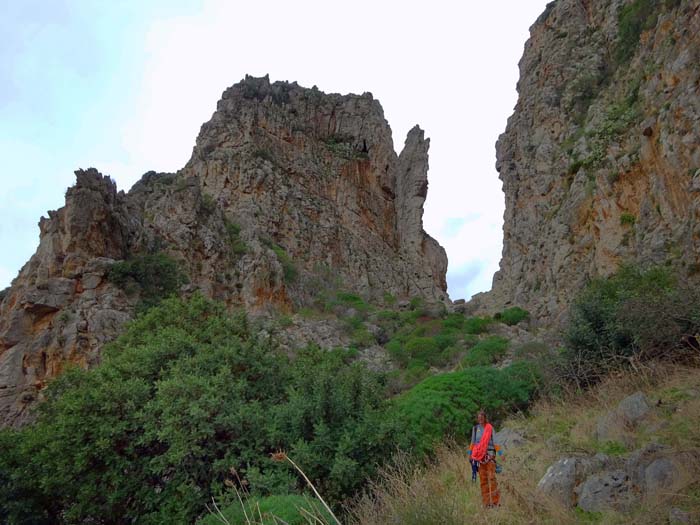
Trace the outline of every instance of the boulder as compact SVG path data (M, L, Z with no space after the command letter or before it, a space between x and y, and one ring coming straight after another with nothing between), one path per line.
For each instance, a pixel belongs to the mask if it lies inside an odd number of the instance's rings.
M646 397L643 393L638 391L622 400L617 407L617 412L627 424L633 425L647 415L650 409L650 405Z
M511 448L515 448L523 445L526 443L526 439L517 431L509 428L502 428L501 430L495 433L494 438L495 443L501 445L505 449Z
M561 459L549 467L537 486L537 491L540 495L553 500L565 507L571 507L576 505L578 495L575 489L590 475L608 462L608 457L602 454L591 457L569 457Z
M578 497L578 506L588 512L598 512L608 510L626 511L630 509L637 500L630 477L625 470L615 470L607 471L589 476L575 491Z
M644 470L644 484L643 488L646 494L652 494L656 493L660 490L671 488L680 477L680 469L672 460L667 457L660 457L648 465Z
M599 441L620 441L624 442L629 441L628 432L634 430L639 422L648 414L651 409L650 405L645 395L641 392L637 392L622 400L615 409L605 414L598 419L595 432L595 438Z

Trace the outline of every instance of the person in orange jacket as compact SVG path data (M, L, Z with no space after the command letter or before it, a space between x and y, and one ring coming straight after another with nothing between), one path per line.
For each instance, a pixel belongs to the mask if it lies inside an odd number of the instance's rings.
M472 429L472 433L469 454L473 469L473 479L475 479L476 471L478 470L483 505L487 507L494 507L499 505L500 499L500 495L496 480L496 463L495 459L499 448L494 441L494 432L493 427L488 421L487 415L484 410L480 410L477 416L477 423Z

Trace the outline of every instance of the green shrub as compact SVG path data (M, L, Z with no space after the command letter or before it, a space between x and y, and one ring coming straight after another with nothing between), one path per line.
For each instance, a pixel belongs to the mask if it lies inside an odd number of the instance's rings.
M376 342L374 335L373 336L363 324L352 331L351 338L351 343L354 347L361 348L365 348L374 345Z
M454 346L457 342L459 333L453 329L447 329L442 331L433 337L434 340L440 350L443 350L450 346Z
M404 350L410 357L424 362L431 365L439 354L440 349L433 337L413 337L408 340L405 345Z
M348 160L361 159L365 159L369 158L368 152L358 148L353 145L353 138L354 137L336 134L330 136L324 141L328 149L334 154Z
M618 37L614 53L616 61L621 64L630 60L634 54L638 46L642 32L654 28L658 19L660 2L653 0L634 0L634 1L622 7L618 16Z
M410 306L411 310L419 310L423 307L424 303L424 300L420 297L413 297L410 301Z
M247 252L247 246L245 242L240 238L240 234L241 230L240 226L230 221L225 220L225 227L227 235L227 239L230 247L233 253L237 255L241 255Z
M221 494L232 469L249 484L253 496L286 492L306 486L288 466L270 461L268 453L286 449L333 502L352 495L395 446L390 424L382 417L383 391L380 378L357 363L347 365L344 353L304 349L293 362L250 329L244 314L227 315L222 307L197 295L189 300L167 299L131 323L124 334L106 349L101 366L89 371L70 369L48 386L37 423L18 431L0 431L0 481L0 514L17 523L102 523L107 516L146 524L192 523L213 495Z
M628 453L627 447L624 444L617 441L606 441L602 443L599 443L597 447L598 451L608 455L617 456Z
M470 317L465 320L463 325L465 333L475 335L483 333L487 331L489 325L494 321L488 317Z
M213 196L206 193L201 193L201 199L199 205L199 209L203 214L207 215L211 215L216 209L216 202Z
M668 269L659 267L644 269L633 266L623 266L616 275L591 282L581 293L571 307L569 323L565 334L566 342L563 376L581 387L585 387L595 383L612 371L628 365L636 359L667 358L677 359L692 353L693 338L700 330L700 295L696 289L680 286Z
M568 173L569 175L573 175L577 174L580 169L584 166L584 162L579 159L575 159L570 165L568 169Z
M625 212L621 214L620 219L620 224L624 226L626 225L630 226L634 226L636 222L636 218L633 214Z
M186 280L185 276L181 273L176 262L169 255L162 253L135 256L127 260L114 263L110 268L107 274L107 279L129 293L140 292L140 302L138 310L142 311L155 305L164 298L177 292L179 288Z
M351 495L364 486L366 480L374 474L378 465L387 458L395 447L394 424L384 416L384 391L378 377L356 361L347 365L345 352L328 352L312 347L298 354L290 369L291 376L286 389L286 400L275 409L273 442L288 451L288 455L301 467L327 501L338 502Z
M408 354L403 351L403 346L401 342L397 339L393 339L385 345L385 348L394 361L400 366L405 367L409 360Z
M528 319L530 315L528 311L520 307L516 306L514 307L508 308L499 313L493 317L501 322L510 326L515 325L519 323L524 320Z
M383 298L384 304L388 306L392 306L396 304L397 300L395 296L390 293L387 292L383 294Z
M378 321L396 321L400 319L399 312L392 310L384 310L377 312L376 316Z
M463 327L465 322L465 318L463 314L459 313L450 313L443 319L442 323L444 328L449 329L456 329L461 330Z
M400 325L414 325L417 323L418 319L421 315L420 311L413 310L409 311L399 312Z
M369 310L369 305L359 296L355 294L341 291L337 293L335 297L334 304L339 304L344 306L351 307L359 311L363 312Z
M487 366L496 363L505 353L509 345L509 341L503 337L497 336L492 336L479 342L469 350L462 362L464 366L472 367L477 366Z
M401 438L407 441L401 444L406 447L413 446L418 452L428 452L435 442L447 436L452 436L465 441L475 421L476 413L481 407L488 411L492 419L498 421L511 411L525 409L535 393L538 382L538 377L534 369L525 363L518 363L502 370L486 367L476 367L457 372L438 375L429 377L394 401L394 416L405 431Z
M297 268L292 259L282 247L276 244L272 243L269 246L275 254L283 269L283 273L285 282L290 283L294 282L297 278L298 274Z
M221 512L231 525L249 525L248 517L256 525L277 525L283 522L289 525L305 525L310 522L302 509L331 523L331 518L319 502L300 495L274 495L265 497L252 497L244 500L245 509L238 500L227 506L221 508ZM200 525L221 525L220 518L213 513L196 522Z

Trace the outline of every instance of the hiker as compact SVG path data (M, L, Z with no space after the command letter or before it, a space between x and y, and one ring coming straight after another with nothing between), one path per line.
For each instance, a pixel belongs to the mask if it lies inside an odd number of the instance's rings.
M470 462L472 463L473 475L475 481L476 471L478 470L483 503L485 507L494 507L499 505L500 496L497 485L496 478L496 447L494 443L494 431L492 426L488 421L486 413L482 409L478 414L477 419L478 423L472 428L472 432L470 448Z

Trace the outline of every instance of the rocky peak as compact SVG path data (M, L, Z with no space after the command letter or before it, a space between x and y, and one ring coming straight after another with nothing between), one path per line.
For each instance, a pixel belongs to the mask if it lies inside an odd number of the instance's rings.
M427 191L428 141L417 126L409 133L403 153L397 157L381 105L370 95L336 95L264 78L248 77L225 91L210 121L203 125L188 164L176 174L149 172L126 193L118 192L113 181L94 169L76 171L76 184L66 192L66 205L40 221L41 239L37 251L0 299L0 422L17 426L28 420L31 408L49 379L60 373L68 362L88 367L98 363L102 346L118 334L124 322L131 318L145 290L124 288L109 273L121 261L167 255L187 278L180 293L199 291L232 307L243 307L256 315L290 311L314 303L320 293L332 289L354 292L376 302L388 293L401 300L419 296L429 303L448 302L445 277L447 261L443 248L422 229L422 213Z
M379 103L370 95L326 95L315 89L300 88L296 83L276 82L271 85L268 78L247 78L226 91L210 121L203 125L192 156L181 175L199 179L202 191L214 195L228 219L240 225L244 235L258 238L268 236L296 261L302 273L311 273L321 265L332 269L347 287L365 294L391 293L398 296L420 295L431 301L445 301L445 251L434 247L422 228L423 197L409 188L415 183L427 187L427 140L423 145L422 132L411 131L401 158L394 153L391 132ZM387 271L386 262L391 261L391 271Z

